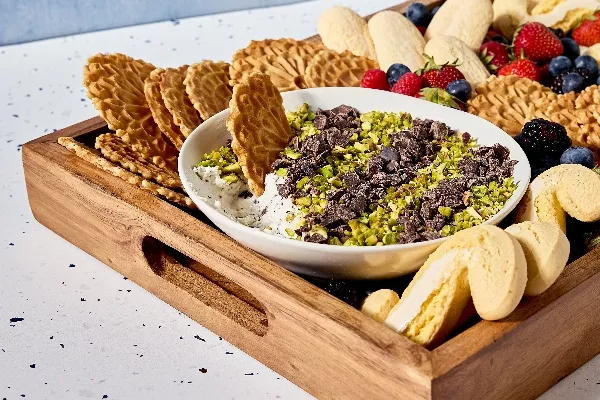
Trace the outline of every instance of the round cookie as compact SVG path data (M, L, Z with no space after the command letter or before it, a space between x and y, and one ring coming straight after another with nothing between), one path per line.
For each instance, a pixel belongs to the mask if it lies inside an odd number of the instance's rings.
M400 298L395 291L388 289L380 289L370 294L363 302L361 309L362 312L373 319L379 322L383 322L387 317L392 308L397 304Z
M570 250L570 244L565 234L561 231L557 225L547 222L533 221L529 221L509 226L506 231L514 237L520 244L523 250L527 263L527 283L525 289L525 295L534 296L541 294L551 286L561 274L567 264Z
M468 278L474 305L481 318L487 320L497 320L506 317L516 308L523 296L527 281L527 265L524 253L519 243L515 238L496 226L483 225L475 228L459 232L460 240L472 244L472 248L465 255L465 261L468 266Z
M555 167L549 169L540 175L531 182L527 190L525 195L515 210L515 222L534 221L541 221L554 223L558 225L563 232L566 232L566 213L556 197L556 189L558 184L562 179L563 174L577 166L572 165L562 165Z
M592 170L580 165L572 165L567 169L556 190L556 195L561 206L569 215L578 220L584 222L593 222L600 219L600 175Z

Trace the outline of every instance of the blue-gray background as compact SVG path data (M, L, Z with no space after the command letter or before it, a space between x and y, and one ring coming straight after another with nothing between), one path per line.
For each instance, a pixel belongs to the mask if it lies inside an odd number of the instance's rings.
M217 13L235 10L296 3L303 0L115 0L104 1L100 0L0 0L0 45L19 43L53 37L145 23Z

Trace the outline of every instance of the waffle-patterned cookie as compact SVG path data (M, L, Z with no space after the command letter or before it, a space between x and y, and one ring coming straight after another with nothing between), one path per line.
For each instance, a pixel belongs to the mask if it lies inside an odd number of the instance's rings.
M226 109L232 96L232 89L229 85L229 64L224 62L214 62L209 60L205 60L199 63L191 65L188 69L184 82L187 93L195 109L199 112L202 119L206 120L221 111Z
M194 129L200 125L202 121L198 113L187 96L184 80L187 73L188 65L185 65L178 68L169 68L165 70L160 83L160 89L163 100L166 107L173 117L173 121L179 128L184 137L188 137Z
M358 87L366 70L371 69L378 68L377 62L365 57L356 56L347 51L340 53L330 50L323 50L313 59L307 68L305 79L307 86L312 88L317 87Z
M270 79L268 75L260 73L253 73L243 78L242 82L234 87L230 107L231 111L226 124L232 135L232 148L238 159L244 175L248 180L250 190L257 196L263 195L265 185L265 177L271 170L272 163L276 160L292 138L293 134L286 117L281 95Z

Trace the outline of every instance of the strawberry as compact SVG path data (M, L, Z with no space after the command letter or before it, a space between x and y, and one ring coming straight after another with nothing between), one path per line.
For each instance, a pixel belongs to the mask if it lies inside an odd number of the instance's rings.
M422 36L423 35L424 36L427 29L426 27L421 26L417 26L417 28L420 32Z
M415 73L411 72L408 72L404 74L392 88L391 91L395 93L407 95L408 96L419 97L419 92L423 86L423 81L421 77Z
M509 53L507 49L503 44L494 41L490 41L485 43L481 45L479 55L483 62L486 66L490 72L494 72L510 62L510 58Z
M600 23L599 14L597 14L583 21L578 27L574 29L571 36L580 46L591 46L597 43L600 43Z
M515 75L522 78L526 78L530 79L534 81L539 81L541 78L541 74L540 70L536 64L532 61L528 59L518 59L503 67L498 70L498 76Z
M489 28L485 38L486 41L492 40L493 37L498 36L503 36L503 34L498 31L494 30L493 28Z
M416 72L423 78L424 84L427 87L433 87L445 89L449 83L460 79L464 79L463 73L457 69L455 63L449 64L437 65L432 57L426 56L425 57L427 61L423 69Z
M379 69L372 69L366 71L361 81L361 87L389 91L390 89L385 72Z
M541 23L537 22L530 22L521 26L515 34L513 44L515 57L524 56L533 61L538 62L545 62L563 54L563 46L561 41L551 30Z

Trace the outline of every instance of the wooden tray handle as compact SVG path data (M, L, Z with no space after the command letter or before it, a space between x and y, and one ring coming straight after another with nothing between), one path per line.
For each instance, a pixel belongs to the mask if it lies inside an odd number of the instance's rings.
M174 285L205 305L223 314L236 323L259 336L265 336L268 326L268 320L263 306L254 296L238 284L215 271L150 236L144 236L141 241L141 249L148 266L154 274Z

